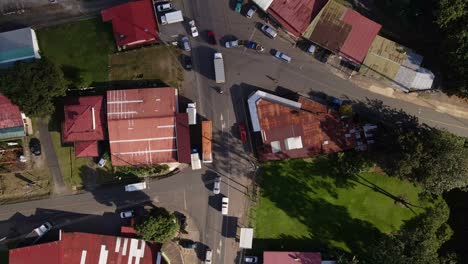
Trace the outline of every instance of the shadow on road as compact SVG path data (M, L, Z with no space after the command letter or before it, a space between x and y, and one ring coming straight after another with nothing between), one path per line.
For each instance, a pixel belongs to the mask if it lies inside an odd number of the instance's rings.
M198 65L193 65L193 70L197 72L208 79L214 80L215 78L213 59L214 59L214 54L217 51L213 48L205 46L197 46L199 47L194 47L192 51L192 54L196 53L200 60L206 61L206 63L202 63ZM202 37L207 40L206 33L205 31L205 33L200 35Z

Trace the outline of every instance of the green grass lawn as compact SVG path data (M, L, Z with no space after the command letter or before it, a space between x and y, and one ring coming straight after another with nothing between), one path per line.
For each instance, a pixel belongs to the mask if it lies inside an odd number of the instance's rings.
M262 166L261 194L255 217L255 247L274 250L283 249L306 250L326 248L339 248L349 251L356 251L363 250L365 244L380 235L398 230L405 221L422 212L422 207L429 206L418 198L421 189L408 182L403 181L379 173L363 173L354 181L349 181L345 184L338 184L335 178L326 175L332 165L324 162L297 160L280 162L271 162ZM409 209L398 203L391 197L404 197L406 201L414 205Z
M66 76L70 79L74 79L84 87L90 86L94 82L104 82L108 80L108 55L115 51L115 47L111 23L103 23L100 18L95 18L56 26L39 29L37 31L40 50L44 56L48 57L62 67Z
M64 181L70 188L74 186L82 186L83 182L84 175L82 175L86 168L90 158L75 158L73 145L62 146L61 141L61 137L60 132L56 131L50 131L51 136L56 154L58 159L61 172L63 176Z

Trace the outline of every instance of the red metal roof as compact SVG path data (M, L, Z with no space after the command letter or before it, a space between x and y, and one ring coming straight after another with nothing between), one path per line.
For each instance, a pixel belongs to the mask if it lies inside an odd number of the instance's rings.
M340 54L341 54L349 58L358 63L362 63L373 41L377 35L381 28L381 25L361 15L355 11L348 9L345 14L342 21L352 26L347 38L340 50Z
M80 142L75 142L74 146L75 156L78 157L95 157L99 156L98 147L98 142L96 141L78 141Z
M326 106L300 96L299 102L302 104L300 110L293 109L286 105L264 99L259 99L256 104L258 117L261 129L263 145L260 145L257 150L259 155L260 160L278 160L290 158L300 158L317 155L321 153L331 153L338 152L355 147L356 143L354 138L347 138L345 135L354 127L352 123L346 125L340 118L338 113L328 110ZM301 136L302 148L290 149L286 149L285 139ZM273 153L272 144L279 144L280 152ZM324 144L327 140L328 144Z
M141 0L126 3L107 9L101 11L101 14L103 21L112 21L114 37L118 46L143 44L148 42L159 41L158 29L151 0Z
M120 264L124 263L131 264L152 264L156 263L157 255L160 249L160 245L138 239L118 237L94 234L80 233L66 233L62 232L61 240L59 241L22 248L10 250L9 259L9 264L78 264L82 263L91 264L99 263L106 264ZM165 263L163 259L162 263Z
M321 264L321 254L317 252L291 252L269 251L264 251L263 256L263 263L266 264Z
M295 36L298 37L304 32L309 25L311 21L315 18L318 13L325 5L328 0L274 0L267 11L276 19L280 22L282 26L286 28L286 30Z
M177 89L167 87L165 88L151 88L124 90L113 90L107 92L107 108L109 139L111 152L112 164L116 166L141 165L150 165L178 161L177 148L177 140L179 140L179 136L176 132L178 124L176 121L177 105ZM188 134L181 133L180 138L181 146L184 155L187 142L185 138Z
M62 125L62 136L63 142L88 141L105 140L105 132L104 128L105 124L105 114L103 106L104 98L103 96L83 96L81 97L69 97L64 100L64 107L65 119Z
M9 99L1 94L0 95L0 129L9 128L13 127L24 126L23 121L20 110L18 106L13 104Z
M188 113L176 113L176 120L177 146L178 162L183 163L189 164L191 161L190 153L191 153L190 137L190 133L188 121Z

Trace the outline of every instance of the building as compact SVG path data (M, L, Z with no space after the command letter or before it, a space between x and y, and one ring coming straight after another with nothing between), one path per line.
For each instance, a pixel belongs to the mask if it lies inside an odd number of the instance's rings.
M28 264L32 263L39 264L92 264L96 263L103 264L115 264L119 263L132 264L146 264L165 263L162 259L160 253L160 245L138 239L83 233L70 233L60 232L60 240L52 242L9 250L9 264Z
M18 106L13 104L8 98L0 94L0 140L3 140L13 138L17 138L21 137L26 136L25 125L25 121L26 117L20 110Z
M360 141L361 135L357 136L357 131L354 124L348 118L342 119L338 113L321 104L301 96L298 101L294 101L261 91L257 91L250 96L248 100L248 104L252 127L253 132L258 132L262 142L257 142L257 153L261 161L274 160L279 160L291 158L302 158L317 155L323 153L334 153L349 149L360 147L364 143Z
M376 36L360 69L359 72L364 75L383 80L391 80L396 87L406 92L410 91L410 89L431 89L434 78L434 74L427 69L421 67L423 57L412 50L395 42L380 36Z
M268 13L270 18L274 20L278 23L289 33L295 37L299 38L322 8L324 7L328 0L267 0L269 1L261 0L254 0L255 3L262 9Z
M336 2L331 0L325 6L319 14L308 27L303 35L304 38L308 39L315 44L332 52L340 56L347 61L359 65L363 62L371 45L381 28L381 25L361 15L355 11Z
M0 67L3 68L7 67L12 66L15 62L25 60L40 59L41 57L39 53L39 47L36 35L34 30L30 28L24 28L16 30L0 33Z
M190 163L190 145L188 121L188 113L178 113L178 93L176 88L165 87L167 88L150 88L123 90L115 90L107 91L107 118L112 164L116 166L127 166L131 165L142 166L148 166L163 163Z
M263 263L266 264L321 264L322 262L321 254L318 252L297 252L275 251L265 251L263 254Z
M101 15L104 22L112 21L114 36L118 49L123 49L145 45L158 42L159 40L159 34L153 7L151 0L141 0L139 1L134 1L123 4L107 9L101 11Z
M98 146L98 142L107 138L105 129L106 121L106 117L104 109L104 96L82 96L80 97L69 97L64 100L64 120L62 124L62 143L74 143L75 155L77 157L95 157L99 156Z

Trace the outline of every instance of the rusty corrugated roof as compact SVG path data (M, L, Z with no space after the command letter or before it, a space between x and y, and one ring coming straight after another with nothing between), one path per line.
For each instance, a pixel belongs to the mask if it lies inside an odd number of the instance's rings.
M11 102L8 98L0 94L0 129L15 127L23 126L24 125L19 107Z

